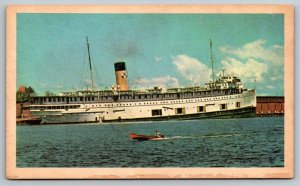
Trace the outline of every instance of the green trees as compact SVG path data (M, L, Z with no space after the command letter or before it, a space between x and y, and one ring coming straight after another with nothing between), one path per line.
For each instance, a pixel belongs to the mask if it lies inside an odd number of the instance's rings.
M16 101L18 102L22 102L29 101L30 95L31 93L35 93L34 89L33 88L29 86L30 87L26 87L22 85L21 85L17 91L16 94Z

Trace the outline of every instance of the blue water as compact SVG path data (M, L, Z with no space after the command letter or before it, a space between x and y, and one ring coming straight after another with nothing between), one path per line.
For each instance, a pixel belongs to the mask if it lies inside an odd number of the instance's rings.
M227 119L226 120L216 119L181 121L149 122L137 123L106 124L51 125L31 126L17 126L17 167L280 167L284 166L284 122L283 117L260 117L255 118ZM137 141L129 139L129 133L132 132L142 134L153 134L155 130L158 130L166 135L166 139L159 141Z

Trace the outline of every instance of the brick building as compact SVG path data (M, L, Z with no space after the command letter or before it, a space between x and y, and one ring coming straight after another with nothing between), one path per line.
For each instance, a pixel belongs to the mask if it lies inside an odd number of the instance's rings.
M257 116L283 116L284 114L284 97L282 96L257 96L257 100L256 111Z

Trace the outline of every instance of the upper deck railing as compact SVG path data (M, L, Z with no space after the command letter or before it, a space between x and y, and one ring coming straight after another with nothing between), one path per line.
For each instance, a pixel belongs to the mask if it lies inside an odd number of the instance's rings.
M37 104L70 104L70 103L74 104L95 103L131 102L150 101L159 101L179 99L187 99L200 98L220 96L232 95L241 93L246 90L238 89L227 89L225 90L198 91L191 91L177 92L171 93L172 92L161 93L163 92L144 93L131 91L123 92L97 92L97 94L93 93L89 94L66 94L58 96L59 95L41 96L35 96L31 97L30 101L32 105Z

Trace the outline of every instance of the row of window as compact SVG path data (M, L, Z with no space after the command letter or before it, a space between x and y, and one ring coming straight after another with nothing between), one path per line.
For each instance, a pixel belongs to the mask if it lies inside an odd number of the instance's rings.
M175 108L175 114L177 115L182 114L186 114L186 108L182 107L183 108ZM155 109L153 110L152 111L152 116L158 116L162 115L162 110L160 109ZM206 106L197 106L197 112L206 112ZM220 104L220 110L226 110L227 108L227 104ZM236 108L240 108L240 102L236 102Z
M228 104L220 104L220 110L227 110ZM240 102L236 102L235 104L236 108L240 108L241 107L241 103Z
M75 109L80 107L80 105L65 105L63 106L31 106L30 108L33 110L44 110L48 109L46 110L57 109Z
M75 109L80 107L80 105L65 105L63 106L32 106L31 109L34 110L43 110L48 109L46 110L57 109ZM184 107L182 108L175 108L175 114L184 114L186 113L186 109ZM162 109L156 109L152 110L152 116L157 116L162 115ZM206 107L204 106L197 106L197 112L206 112ZM228 104L227 104L223 103L225 104L220 104L220 110L226 110ZM240 102L236 102L236 108L240 108L241 104Z
M150 112L152 112L152 116L161 116L162 114L162 109L154 109ZM185 108L175 108L175 113L176 115L185 114L186 112L185 113Z
M106 100L112 100L112 97L106 96L102 97L98 97L100 98L96 97L52 97L44 98L37 101L50 102L76 102L81 101L81 102L85 101L89 101Z
M68 102L66 103L73 102L80 102L87 101L85 102L94 101L112 101L116 99L118 97L108 96L99 96L101 97L93 96L89 96L85 97L41 97L33 98L33 102L37 103L44 102ZM178 96L182 98L186 97L185 96L189 97L194 95L191 93L180 94L176 93L178 94L157 94L149 95L151 94L145 95L122 95L118 98L121 100L143 99L160 99L167 98L165 99L173 98L177 98ZM211 92L207 92L199 93L200 92L193 94L197 96L206 95L211 95ZM217 97L219 98L213 98L215 99L226 99L226 97ZM209 100L214 99L212 98L207 98L207 100Z
M178 115L182 114L186 114L186 108L182 107L180 108L175 108L175 114ZM152 116L161 116L162 114L162 109L156 109L152 110ZM206 112L206 107L204 106L198 106L197 108L197 112Z
M168 101L152 102L144 102L143 104L141 103L124 103L116 104L116 106L123 106L140 105L147 105L162 104L177 103L192 102L203 101L218 100L227 99L230 97L217 97L213 98L205 98L201 99L185 100ZM53 102L60 101L65 101L65 98L63 97L61 98L48 98L48 102L50 102L55 101ZM82 97L75 98L75 97L73 98L68 98L67 102L72 101L76 101L78 100L83 101L84 98ZM88 101L95 101L95 97L85 97L85 100ZM115 106L112 104L106 104L103 106ZM240 97L242 96L237 96L237 98ZM97 105L100 106L101 108L101 105ZM44 99L46 99L45 97Z
M117 106L126 106L141 105L156 105L160 103L161 104L177 103L191 102L195 102L200 100L199 99L197 100L191 100L179 101L181 100L177 101L173 101L167 102L168 101L162 102L163 101L159 102L152 102L136 103L127 103L111 104L104 104L104 107ZM92 107L102 107L102 105L92 105ZM209 99L204 99L207 100ZM88 107L87 105L86 107Z

